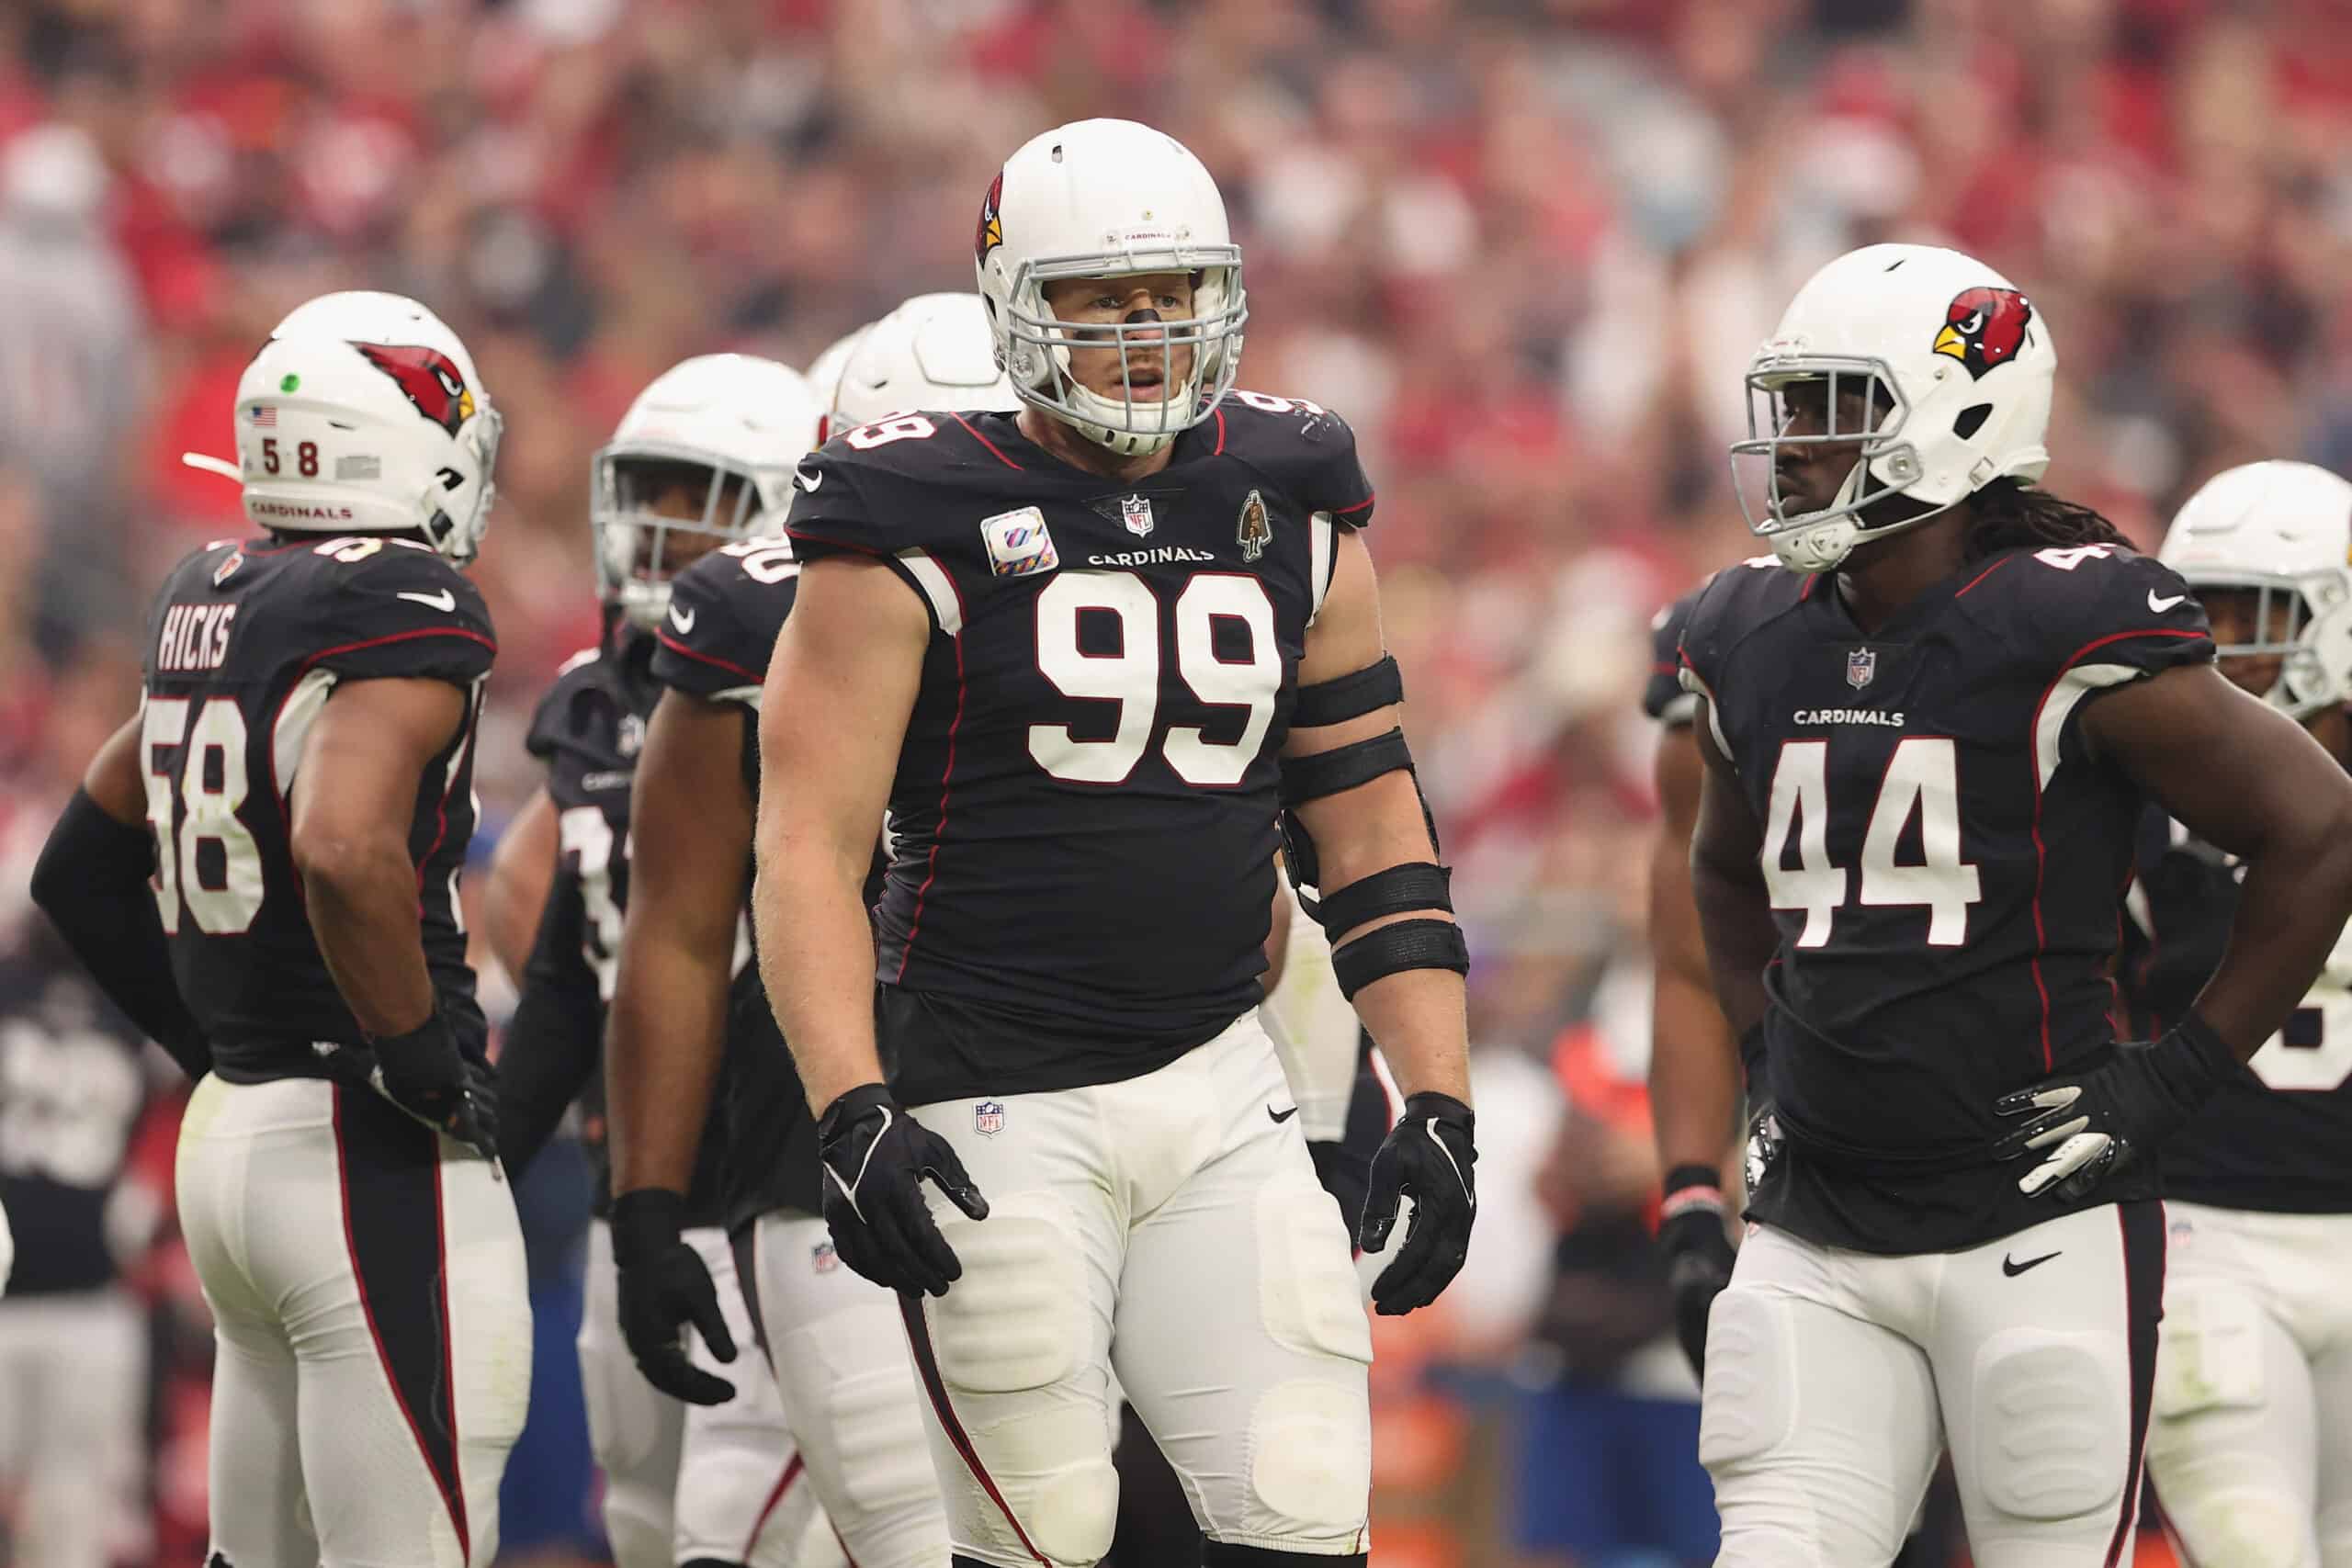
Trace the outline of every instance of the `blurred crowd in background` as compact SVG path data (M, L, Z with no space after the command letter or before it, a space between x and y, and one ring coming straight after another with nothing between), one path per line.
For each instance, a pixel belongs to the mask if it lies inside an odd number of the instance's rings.
M1838 250L1877 239L1943 240L1987 259L2030 293L2061 355L2051 484L2153 544L2176 502L2222 466L2278 456L2352 468L2352 33L2342 0L17 0L0 8L0 1192L26 1175L8 1119L98 1118L119 1280L71 1289L146 1303L145 1441L119 1465L121 1563L200 1556L205 1329L201 1300L171 1247L167 1197L177 1087L157 1077L146 1102L43 1067L90 1019L26 916L30 854L100 739L135 702L146 598L182 551L243 528L234 485L180 465L182 451L226 453L237 372L286 309L328 288L381 287L422 298L467 338L506 425L496 514L478 567L502 641L479 762L487 844L536 781L521 731L555 665L597 635L587 523L589 458L639 387L684 355L732 348L804 365L833 337L920 290L969 288L973 215L999 159L1040 127L1096 113L1149 120L1185 140L1218 176L1245 252L1251 315L1242 385L1324 401L1354 423L1382 497L1372 542L1415 736L1479 963L1472 976L1487 1207L1470 1271L1435 1313L1381 1325L1376 1525L1388 1565L1703 1562L1704 1485L1611 1472L1654 1411L1690 1401L1645 1241L1656 1175L1640 1089L1647 1043L1643 909L1653 735L1635 709L1651 611L1713 569L1749 552L1723 453L1745 424L1740 370L1798 282ZM508 1518L518 1554L595 1551L558 1387L537 1425L560 1450ZM23 1512L51 1416L6 1352L27 1296L0 1303L0 1518ZM538 1273L560 1303L576 1198L542 1203ZM52 1568L18 1533L15 1564Z

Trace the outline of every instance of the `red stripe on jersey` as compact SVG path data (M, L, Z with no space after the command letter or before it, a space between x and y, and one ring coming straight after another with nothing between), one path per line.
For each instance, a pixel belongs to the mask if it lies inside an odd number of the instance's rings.
M2042 898L2046 883L2046 849L2041 828L2043 796L2039 750L2041 716L2058 686L2086 655L2110 643L2143 637L2198 638L2207 633L2165 628L2141 628L2114 633L2089 642L2068 656L2037 704L2030 734L2030 751L2036 776L2036 791L2030 833L2036 854L2036 877L2032 908L2036 948L2030 964L2041 1007L2041 1036L2044 1071L2054 1070L2050 1000L2041 964L2041 956L2047 944Z
M1967 593L1999 569L2017 558L2013 555L2005 555L1973 578L1954 594L1955 599Z
M693 649L677 640L666 632L657 629L656 637L662 646L685 658L729 671L755 683L763 682L763 675L728 660Z
M1224 414L1220 407L1213 411L1217 431L1216 442L1211 456L1221 456L1225 448L1227 437L1227 427Z
M1021 466L1013 461L984 435L978 432L961 413L955 413L951 416L970 434L1007 467L1019 470Z
M964 638L951 638L956 659L958 684L956 708L947 731L946 755L944 762L938 821L933 832L933 840L927 859L926 876L919 888L908 934L893 983L902 982L919 931L928 890L935 880L937 858L947 821L957 734L964 711L967 688L963 650Z
M416 871L420 919L424 914L423 904L426 866L440 849L447 837L447 808L458 773L461 769L464 751L473 744L479 715L476 700L477 694L469 694L467 700L468 720L464 736L447 768L444 789L436 804L436 832L424 855L418 860Z
M1331 514L1335 517L1345 516L1366 509L1374 505L1376 499L1376 493L1368 496L1363 501L1347 507L1335 509Z

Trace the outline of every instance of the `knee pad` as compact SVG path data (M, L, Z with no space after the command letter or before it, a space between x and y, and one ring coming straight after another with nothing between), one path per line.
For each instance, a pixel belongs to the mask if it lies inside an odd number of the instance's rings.
M1068 1378L1077 1370L1091 1340L1083 1264L1076 1239L1057 1219L1055 1200L1043 1193L1019 1193L998 1203L986 1222L972 1222L956 1214L940 1227L963 1264L963 1275L945 1295L924 1303L942 1375L952 1387L982 1393L1004 1393L1046 1387Z
M1362 1384L1351 1388L1330 1381L1300 1378L1278 1384L1261 1395L1252 1410L1250 1437L1251 1496L1270 1517L1246 1521L1250 1532L1306 1543L1360 1545L1368 1513L1371 1453L1368 1407Z
M2287 1491L2249 1488L2232 1491L2211 1490L2176 1499L2174 1489L2160 1487L2159 1493L2171 1523L2197 1563L2221 1568L2313 1568L2324 1560L2332 1565L2335 1560L2316 1555L2310 1516Z
M1347 1234L1329 1196L1302 1171L1262 1189L1256 1201L1255 1227L1261 1316L1268 1334L1284 1348L1310 1356L1332 1356L1369 1366L1372 1357L1369 1324Z
M1993 1336L1977 1351L1973 1379L1973 1457L1978 1488L1991 1507L2018 1519L2048 1521L2068 1518L2117 1505L2130 1467L2130 1395L2124 1374L2128 1349L2120 1334L2064 1334L2019 1328Z
M879 1292L876 1310L837 1314L816 1321L794 1337L829 1373L822 1392L824 1432L802 1435L804 1450L812 1447L811 1435L826 1444L848 1507L868 1517L896 1511L936 1495L937 1484L922 1419L922 1393L907 1358L894 1300ZM835 1521L854 1536L864 1520L846 1518Z
M1781 1303L1768 1294L1734 1285L1714 1298L1708 1324L1699 1452L1702 1464L1716 1477L1771 1452L1790 1438L1794 1419L1795 1354L1792 1329Z
M974 1446L1018 1524L1018 1536L992 1498L975 1510L996 1547L1016 1555L1023 1551L1021 1536L1056 1568L1091 1568L1110 1551L1115 1532L1119 1485L1098 1412L1081 1402L1045 1407L990 1423L984 1438L974 1434Z
M2157 1419L2176 1419L2215 1409L2258 1409L2266 1401L2262 1310L2245 1291L2227 1284L2181 1280L2167 1289L2161 1331L2153 1410Z

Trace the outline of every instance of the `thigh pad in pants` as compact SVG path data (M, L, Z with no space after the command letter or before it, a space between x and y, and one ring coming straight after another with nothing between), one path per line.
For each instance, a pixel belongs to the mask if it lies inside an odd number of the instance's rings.
M2111 1509L2120 1501L2130 1462L2131 1439L2121 1422L2131 1407L2127 1342L2121 1333L2066 1332L2020 1327L1996 1334L1978 1347L1973 1366L1973 1473L1984 1503L1998 1513L2025 1521L2053 1521Z

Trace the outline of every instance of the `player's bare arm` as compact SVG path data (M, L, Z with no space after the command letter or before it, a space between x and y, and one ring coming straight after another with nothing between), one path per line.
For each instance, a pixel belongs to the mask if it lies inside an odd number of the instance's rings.
M919 1184L927 1174L975 1220L988 1210L947 1144L926 1132L891 1100L884 1082L873 1021L875 949L861 891L919 685L931 626L921 602L877 561L828 558L808 565L767 672L761 715L762 785L753 911L763 981L820 1122L826 1181L825 1209L843 1260L877 1283L942 1295L962 1269L925 1208Z
M424 679L389 679L357 682L337 691L311 731L290 795L291 848L303 881L311 926L331 975L362 1029L376 1036L396 1036L418 1028L435 1011L435 989L424 957L415 866L406 835L419 780L431 760L447 746L466 716L466 694L449 682Z
M653 709L635 780L631 806L631 886L605 1043L615 1191L655 1186L683 1192L689 1184L723 1047L736 926L744 895L752 806L741 769L741 716L736 707L669 692Z
M1733 1029L1742 1033L1762 1021L1769 1006L1762 977L1777 949L1778 938L1759 863L1762 832L1730 763L1712 739L1710 704L1702 696L1692 735L1706 767L1690 850L1690 882L1693 906L1721 1012Z
M1365 1026L1389 1054L1407 1098L1401 1119L1375 1158L1360 1240L1368 1252L1385 1246L1403 1192L1417 1201L1408 1240L1373 1286L1376 1309L1388 1315L1407 1313L1435 1299L1464 1261L1475 1210L1473 1118L1469 1104L1464 975L1467 960L1399 724L1397 682L1382 640L1376 584L1368 551L1352 530L1339 534L1331 588L1307 636L1298 674L1301 709L1283 750L1293 859L1322 895L1320 917L1332 941L1335 970Z
M1678 1336L1696 1374L1703 1375L1706 1331L1713 1298L1730 1280L1733 1254L1725 1226L1722 1173L1736 1133L1743 1087L1740 1054L1717 1003L1693 895L1690 849L1707 772L1693 729L1666 729L1653 765L1662 815L1652 860L1648 925L1655 966L1649 1098L1664 1183L1659 1232L1675 1303Z
M2093 747L2117 762L2191 831L2246 863L2239 907L2222 961L2195 1003L2195 1012L2243 1062L2280 1029L2302 999L2352 913L2352 777L2296 722L2231 684L2211 663L2179 668L2114 692L2087 708L2081 722Z
M761 712L762 790L754 909L763 978L815 1111L850 1089L882 1079L872 1017L874 944L861 894L918 687L930 626L919 600L879 562L826 558L808 565L767 673Z
M1693 732L1668 730L1662 738L1653 768L1662 814L1653 856L1648 908L1650 938L1656 967L1649 1083L1661 1168L1722 1165L1736 1134L1742 1090L1739 1050L1716 999L1695 899L1690 847L1697 825L1707 768Z
M191 1077L201 1077L210 1066L199 1026L174 983L168 946L148 881L154 864L154 841L146 821L147 802L141 760L142 720L135 715L102 745L87 770L81 789L59 818L35 867L30 892L107 994L139 1027L165 1049Z
M557 817L548 790L541 784L517 812L495 845L485 895L484 938L508 974L519 979L527 965L556 870L559 848Z
M326 970L375 1053L375 1085L410 1113L495 1158L495 1106L479 1068L464 1061L445 1018L425 957L417 869L407 837L420 780L468 719L469 696L456 685L435 679L405 677L364 681L339 689L326 704L305 743L288 801L290 853L302 880L306 914Z

